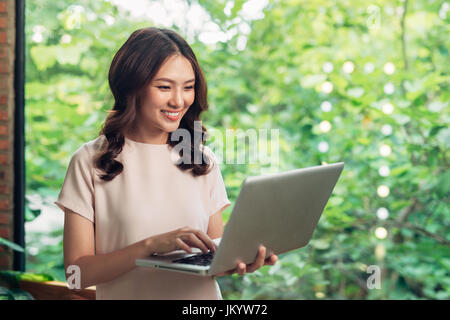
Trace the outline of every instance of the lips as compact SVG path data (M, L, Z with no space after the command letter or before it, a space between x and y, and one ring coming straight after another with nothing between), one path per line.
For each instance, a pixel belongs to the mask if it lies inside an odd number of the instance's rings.
M181 110L179 111L173 111L165 110L161 110L161 113L167 118L172 121L177 121L181 114Z

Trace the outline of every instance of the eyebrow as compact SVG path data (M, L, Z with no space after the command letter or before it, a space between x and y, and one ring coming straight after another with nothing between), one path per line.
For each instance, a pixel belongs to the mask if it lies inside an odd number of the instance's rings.
M167 78L159 78L154 81L159 81L159 80L163 81L167 81L173 83L174 83L176 82L172 80ZM195 77L194 79L191 79L184 82L186 83L195 81Z

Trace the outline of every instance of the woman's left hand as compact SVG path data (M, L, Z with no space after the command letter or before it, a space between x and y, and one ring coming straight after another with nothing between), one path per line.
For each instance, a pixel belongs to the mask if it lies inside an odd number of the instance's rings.
M258 250L258 254L255 260L252 264L246 264L242 262L238 262L237 267L228 271L217 274L216 276L222 276L231 275L237 273L242 276L247 273L252 273L261 267L265 265L274 265L278 259L277 255L272 254L266 259L264 259L266 254L266 249L262 244Z

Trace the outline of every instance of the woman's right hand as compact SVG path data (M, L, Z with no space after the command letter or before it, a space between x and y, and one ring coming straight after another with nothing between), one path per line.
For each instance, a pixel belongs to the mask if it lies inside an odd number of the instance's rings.
M207 253L209 250L213 252L217 249L217 246L209 236L200 230L188 227L184 227L166 233L160 234L147 238L147 245L152 254L163 254L178 250L184 250L189 253L192 253L192 247L199 248L202 252Z

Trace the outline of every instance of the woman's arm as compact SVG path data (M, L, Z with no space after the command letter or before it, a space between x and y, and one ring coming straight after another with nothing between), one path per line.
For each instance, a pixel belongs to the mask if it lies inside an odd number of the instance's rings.
M222 237L224 227L223 226L222 213L223 209L210 216L209 221L208 227L207 234L211 239L214 239Z
M95 255L95 246L94 223L78 214L66 208L65 212L64 235L63 243L64 249L64 259L65 271L71 265L77 265L80 269L80 283L81 289L94 285L112 280L136 267L135 262L137 258L145 257L151 254L151 250L147 238L124 248L107 254ZM66 273L66 277L71 275Z
M78 214L66 208L65 213L64 236L64 262L66 270L66 277L72 275L67 273L67 268L71 265L77 265L80 269L80 289L112 280L130 271L136 267L135 262L136 259L146 257L154 253L165 253L180 249L188 252L192 252L191 247L200 248L204 253L210 250L215 251L216 247L215 243L202 231L186 227L180 228L172 231L146 238L119 250L104 254L95 255L95 246L94 223Z

